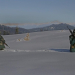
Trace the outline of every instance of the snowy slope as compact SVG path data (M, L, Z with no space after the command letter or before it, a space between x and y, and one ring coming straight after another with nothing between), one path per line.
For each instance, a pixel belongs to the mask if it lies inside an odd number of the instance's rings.
M69 35L70 35L69 31L47 31L45 32L40 32L30 33L29 35L29 39L31 40L27 41L24 41L24 39L26 36L26 34L9 35L3 37L5 38L7 44L9 45L11 49L22 50L43 50L56 49L54 50L59 49L64 49L62 48L67 49L69 48ZM17 39L20 39L20 41L17 41Z
M47 32L42 32L30 33L30 40L28 41L23 41L23 39L26 35L26 34L11 35L3 36L5 38L6 42L10 47L11 48L5 47L7 48L3 51L0 51L0 75L75 75L75 60L74 56L75 58L75 53L73 53L69 52L69 40L68 36L70 35L69 31L45 31ZM17 39L20 38L22 39L22 40L18 42Z

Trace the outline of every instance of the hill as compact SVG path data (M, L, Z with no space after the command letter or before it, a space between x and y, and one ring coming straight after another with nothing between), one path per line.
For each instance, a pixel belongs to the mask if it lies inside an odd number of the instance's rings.
M39 28L34 28L29 30L30 32L34 32L45 31L58 30L68 30L67 26L71 29L73 30L75 27L71 25L62 23L60 24L54 24L47 26Z
M12 27L1 25L0 26L0 30L2 35L4 31L6 34L15 34L15 31L16 27ZM28 30L24 28L20 28L19 26L18 30L19 28L19 34L26 33L28 32Z
M29 29L22 28L18 27L19 31L19 34L25 33L36 32L46 31L59 30L68 30L67 26L71 29L73 30L75 27L71 25L64 23L66 24L62 23L60 24L53 24L48 26L35 28ZM6 33L7 34L15 34L15 31L16 27L12 27L1 25L0 26L0 30L3 35L4 30Z

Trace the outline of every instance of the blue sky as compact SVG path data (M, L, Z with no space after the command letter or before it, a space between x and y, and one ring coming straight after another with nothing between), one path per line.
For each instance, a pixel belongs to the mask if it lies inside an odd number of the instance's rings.
M57 20L58 21L65 23L75 23L75 0L0 0L0 23L45 23Z

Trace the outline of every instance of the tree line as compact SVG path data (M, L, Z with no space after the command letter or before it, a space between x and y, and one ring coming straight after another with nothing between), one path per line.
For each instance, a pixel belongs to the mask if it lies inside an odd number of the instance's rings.
M10 35L10 32L5 30L1 31L0 30L0 34L5 35ZM16 27L14 32L16 33L14 34L19 34L19 29L20 28Z

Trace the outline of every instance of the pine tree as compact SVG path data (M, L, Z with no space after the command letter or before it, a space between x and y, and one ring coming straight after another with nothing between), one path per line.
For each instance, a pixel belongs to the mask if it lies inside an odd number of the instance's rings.
M18 34L19 33L19 29L20 28L16 27L15 32L15 34Z
M6 35L7 34L6 31L3 31L3 35Z
M0 33L1 35L1 30Z

